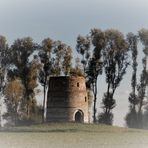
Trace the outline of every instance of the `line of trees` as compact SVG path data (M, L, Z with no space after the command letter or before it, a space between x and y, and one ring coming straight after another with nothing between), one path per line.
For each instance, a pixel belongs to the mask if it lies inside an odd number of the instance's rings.
M7 112L3 116L8 122L15 125L20 124L28 124L39 121L42 116L42 122L44 122L45 105L47 88L48 81L50 76L67 75L70 73L72 55L71 54L72 50L71 47L60 41L53 41L49 38L45 39L39 44L33 42L32 38L28 37L20 39L15 40L13 44L9 48L7 44L4 36L0 36L0 49L1 69L1 97L4 96L4 102L6 106ZM37 105L36 96L38 92L36 89L39 84L43 85L44 94L43 103L42 107Z
M72 48L66 44L60 41L54 41L49 38L45 38L40 44L33 42L32 38L28 37L15 40L13 44L9 46L4 36L0 36L0 99L4 98L4 102L7 110L3 117L10 123L15 125L31 123L40 121L45 122L45 112L48 86L48 82L51 76L66 75L64 76L77 75L84 76L86 79L87 88L93 92L93 100L88 100L93 102L93 122L98 123L113 124L113 112L112 112L116 105L115 93L124 77L129 66L131 66L133 70L131 78L131 92L129 95L129 111L125 118L127 126L141 128L148 126L145 124L148 119L148 103L146 99L146 93L148 81L147 72L148 42L148 30L142 28L137 34L129 33L125 36L122 32L114 29L101 30L95 28L90 31L90 33L85 36L80 35L77 37L76 44L77 57L75 57L75 63L72 63L73 53ZM98 79L101 75L105 75L105 82L107 87L102 99L102 112L98 114L97 107L98 97L99 88L98 87ZM142 44L144 56L142 60L143 69L142 69L139 82L137 79L137 68L138 64L137 60L139 44ZM43 97L41 106L37 105L36 96L40 91L36 89L39 84L43 87Z

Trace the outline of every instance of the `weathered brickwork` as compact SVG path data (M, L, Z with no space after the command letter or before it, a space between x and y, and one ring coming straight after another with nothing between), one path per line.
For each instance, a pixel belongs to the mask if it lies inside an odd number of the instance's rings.
M85 79L84 77L72 76L70 77L66 76L63 76L59 77L51 77L49 82L49 86L47 104L47 113L46 117L47 121L55 122L62 121L69 121L84 122L88 123L89 122L88 113L88 97L85 83Z

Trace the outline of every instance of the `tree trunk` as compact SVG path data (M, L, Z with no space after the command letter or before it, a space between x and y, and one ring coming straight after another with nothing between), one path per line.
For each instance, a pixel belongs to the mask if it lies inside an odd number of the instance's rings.
M45 105L46 95L46 91L47 79L47 75L45 75L45 79L44 88L44 95L43 102L43 106L42 119L43 124L45 121L45 116L44 118L45 110Z
M93 121L95 124L97 120L96 119L96 114L97 110L96 109L97 95L97 79L96 82L95 82L93 87L94 97L94 102L93 115Z
M94 95L94 105L93 112L94 110L93 118L93 122L96 123L96 95Z
M43 124L45 121L44 115L45 111L45 103L46 91L46 85L44 85L44 95L43 102L43 106L42 119Z
M30 114L29 107L29 99L27 102L27 114L28 120L30 118Z

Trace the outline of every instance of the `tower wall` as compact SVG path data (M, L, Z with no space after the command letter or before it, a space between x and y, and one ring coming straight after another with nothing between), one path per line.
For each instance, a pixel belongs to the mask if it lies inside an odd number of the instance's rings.
M82 123L83 122L88 122L88 97L85 82L85 78L83 77L73 76L69 77L63 76L65 77L51 77L49 83L48 95L47 104L47 113L46 117L47 121L55 122L62 121L75 121L76 119L76 113L79 112L80 112L83 119Z

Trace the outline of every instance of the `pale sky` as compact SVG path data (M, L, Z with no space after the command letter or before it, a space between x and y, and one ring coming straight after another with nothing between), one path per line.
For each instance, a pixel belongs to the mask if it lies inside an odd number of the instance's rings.
M0 33L7 37L8 41L12 42L15 38L26 36L31 36L37 41L41 41L45 37L50 37L54 39L59 39L64 41L73 46L75 46L75 41L78 34L86 35L85 34L89 33L90 29L96 27L104 29L109 28L115 28L120 30L124 32L132 31L134 32L138 30L143 27L148 27L147 11L148 11L148 0L0 0Z
M118 29L124 33L131 32L129 31L136 33L139 29L144 28L148 28L148 0L0 0L0 34L5 36L10 44L17 38L21 37L30 36L37 42L40 43L43 38L49 37L55 40L61 40L74 48L76 44L76 38L79 34L84 35L88 34L92 28L99 28L104 29L113 28ZM122 126L124 125L124 118L128 109L128 95L130 91L130 81L131 73L129 68L127 75L124 80L121 84L116 94L117 106L114 110L115 116L115 120L114 124ZM102 93L106 87L105 86L101 86L99 98L100 100L102 96ZM101 84L105 83L103 78L99 80L100 85ZM100 88L99 83L98 86Z

